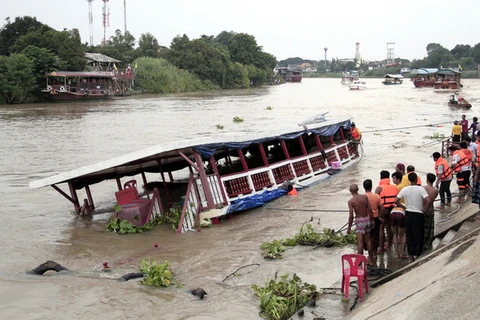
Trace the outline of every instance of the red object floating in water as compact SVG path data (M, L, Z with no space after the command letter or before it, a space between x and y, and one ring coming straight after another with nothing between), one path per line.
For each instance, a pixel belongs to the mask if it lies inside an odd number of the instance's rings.
M155 242L154 247L157 248L158 246L157 242L156 244Z
M103 262L104 269L105 268L109 268L108 263L109 262Z

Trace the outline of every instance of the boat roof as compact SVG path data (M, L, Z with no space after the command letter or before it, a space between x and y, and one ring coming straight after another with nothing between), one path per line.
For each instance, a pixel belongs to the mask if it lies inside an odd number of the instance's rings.
M85 53L85 57L90 60L93 61L102 63L121 62L121 61L105 55L100 53Z
M387 74L386 73L385 78L397 78L401 79L404 77L400 74Z
M75 189L80 189L87 185L91 185L105 180L131 176L144 172L160 172L160 167L177 165L175 171L186 167L186 160L179 155L179 151L193 160L193 149L201 154L203 159L207 159L220 150L231 149L242 149L254 143L276 140L287 140L296 138L306 133L312 132L324 136L330 136L336 133L340 127L349 129L351 122L350 117L345 116L327 119L324 115L313 117L304 121L294 130L287 131L283 130L271 134L259 133L250 134L240 133L232 133L215 136L168 142L111 159L64 172L42 179L30 182L29 187L33 189L69 182L73 183Z
M440 69L438 72L438 74L446 74L444 75L451 74L458 74L460 73L459 69L455 68L449 69L450 68L446 68L444 69Z
M115 75L111 72L87 71L56 71L46 74L46 77L64 77L68 78L79 77L90 77L109 78L113 78L114 76Z
M436 68L418 68L420 69L415 69L411 70L410 74L414 75L419 74L421 75L434 74L438 72L438 69Z

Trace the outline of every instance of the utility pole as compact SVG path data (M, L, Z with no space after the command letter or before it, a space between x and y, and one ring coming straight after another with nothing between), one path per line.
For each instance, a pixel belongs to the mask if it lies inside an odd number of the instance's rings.
M107 37L107 30L109 26L109 15L110 15L109 11L108 2L110 0L101 0L104 2L103 9L103 22L104 32L103 45L106 45Z
M394 50L393 45L395 45L395 43L393 42L387 42L387 66L394 63Z
M327 52L328 48L326 47L324 48L325 54L325 72L327 72Z
M127 30L127 21L126 6L126 0L124 0L124 34L126 34Z
M94 0L86 0L88 1L89 11L89 22L90 40L90 46L92 46L94 45L93 40L94 42L93 35L93 18L92 1Z

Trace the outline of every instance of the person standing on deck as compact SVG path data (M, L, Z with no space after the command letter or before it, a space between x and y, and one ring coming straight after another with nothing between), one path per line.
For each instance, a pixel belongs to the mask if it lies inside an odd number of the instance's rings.
M469 129L470 130L471 128L472 132L471 139L472 141L476 141L476 134L478 123L479 125L478 119L477 117L473 117L473 121L470 126Z
M412 173L416 173L415 171L415 167L412 165L408 165L406 168L406 173L408 177L408 174ZM421 185L422 184L421 177L417 174L418 179L417 181L417 185Z
M351 124L350 131L351 136L353 141L355 144L355 154L357 157L359 156L358 151L358 147L361 142L362 135L360 131L356 126L356 124L352 122Z
M373 184L371 178L363 181L363 186L371 209L374 222L372 229L370 230L372 245L372 249L374 260L376 257L377 251L379 247L379 235L381 225L384 218L384 209L383 202L379 194L372 193Z
M381 197L384 209L383 212L383 221L381 218L381 222L379 233L379 247L376 253L382 253L385 247L389 248L392 243L393 236L391 226L391 219L390 214L392 210L395 206L395 199L398 193L396 185L390 184L390 175L388 171L382 170L380 173L380 178L379 185L374 192ZM387 241L385 241L385 236L387 236Z
M411 262L415 261L422 252L423 251L424 233L424 214L430 204L430 200L427 191L423 187L416 185L417 180L417 176L415 173L411 173L408 177L411 185L402 189L397 196L396 201L397 206L405 208L405 223L406 231L407 251L411 258ZM405 199L405 206L400 201L401 197Z
M466 137L464 140L466 144L468 149L472 152L471 173L472 178L473 177L475 170L477 166L477 154L478 144L470 139L470 137Z
M459 125L459 121L455 120L452 129L452 142L455 143L455 142L458 143L460 142L462 132L462 128L460 124Z
M355 214L355 221L356 227L355 229L357 241L357 253L363 255L364 247L365 242L367 246L368 256L368 264L373 265L373 258L372 243L370 233L373 223L373 218L369 203L367 196L358 194L358 185L352 184L349 188L350 193L352 194L352 198L348 201L349 211L349 216L347 234L351 234L351 229Z
M405 252L406 244L405 219L405 208L395 205L390 214L391 232L392 236L390 239L391 242L395 251L396 258L406 258ZM405 186L401 183L402 177L401 172L394 172L392 175L392 181L395 186L396 184L397 191L397 195ZM403 204L405 204L404 199L399 200Z
M434 201L437 197L439 192L438 189L433 186L435 182L436 178L435 174L431 173L427 173L427 185L424 187L428 194L430 200L430 204L427 209L424 215L424 249L428 249L433 240L434 234L434 204L433 206Z
M396 171L402 174L402 180L401 182L403 186L407 186L410 185L409 180L408 182L408 177L406 174L405 169L405 165L402 163L398 163L395 168Z
M450 185L452 181L453 176L453 172L450 167L447 161L441 156L439 152L434 152L432 155L433 159L435 162L435 171L437 179L434 187L439 188L440 200L440 205L436 207L436 208L441 210L445 208L445 205L450 206L452 198L450 189Z
M458 203L463 202L467 191L468 191L469 182L470 174L470 161L462 150L460 150L459 145L453 144L448 148L451 153L452 157L450 166L453 171L456 172L457 178L457 183L459 191L457 200L455 201Z
M462 115L462 121L461 119L460 123L462 130L462 140L468 137L468 132L469 128L468 124L468 120L466 119L466 115Z

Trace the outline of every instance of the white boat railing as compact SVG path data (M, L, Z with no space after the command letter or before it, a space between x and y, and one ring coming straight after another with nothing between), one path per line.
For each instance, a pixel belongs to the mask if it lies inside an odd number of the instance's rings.
M221 207L229 204L230 202L248 195L260 194L267 190L271 190L278 189L285 181L300 182L310 179L316 179L316 177L327 173L328 170L335 169L332 164L342 165L352 161L355 157L350 143L347 141L324 150L320 150L314 153L285 160L272 164L267 167L263 167L221 177L216 174L207 175L207 181L209 189L213 199L214 206ZM177 232L184 232L190 230L194 230L199 220L201 212L205 209L209 209L205 189L199 177L191 175L189 180L180 222Z

